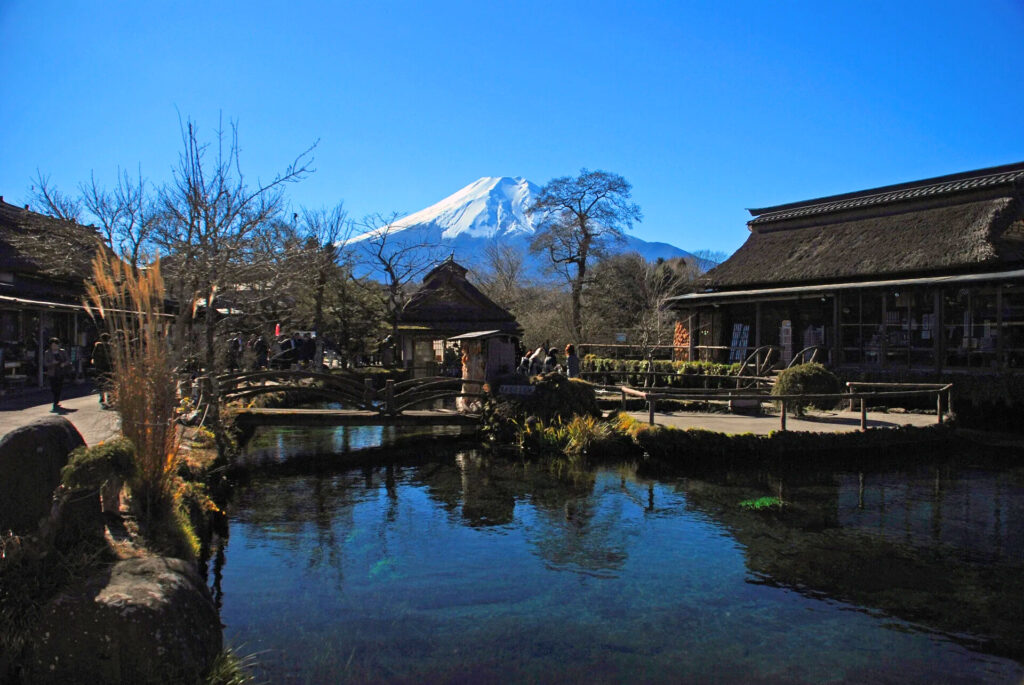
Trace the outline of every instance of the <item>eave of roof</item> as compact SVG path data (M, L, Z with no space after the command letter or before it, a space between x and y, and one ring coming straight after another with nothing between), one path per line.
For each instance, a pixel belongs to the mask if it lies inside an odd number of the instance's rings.
M755 218L748 222L749 227L800 217L830 213L858 208L926 198L955 193L1017 183L1024 181L1024 162L982 169L831 196L757 209L747 209Z
M897 279L866 281L854 281L825 284L737 290L717 292L693 293L669 298L669 301L681 307L722 302L789 299L826 294L841 290L923 286L932 285L961 284L997 281L1024 280L1024 269L1016 269L1008 271Z

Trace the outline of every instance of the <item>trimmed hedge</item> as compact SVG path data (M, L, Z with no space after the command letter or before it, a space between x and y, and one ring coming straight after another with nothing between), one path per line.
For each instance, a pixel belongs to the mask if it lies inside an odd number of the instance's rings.
M736 376L741 364L725 364L709 362L676 362L665 360L654 360L652 364L646 360L637 360L602 358L587 354L582 360L581 371L588 374L587 379L593 382L608 385L626 384L641 387L647 380L649 371L665 375L657 375L653 377L654 385L658 387L689 388L704 387L731 387L735 383L727 379L707 379L703 376Z

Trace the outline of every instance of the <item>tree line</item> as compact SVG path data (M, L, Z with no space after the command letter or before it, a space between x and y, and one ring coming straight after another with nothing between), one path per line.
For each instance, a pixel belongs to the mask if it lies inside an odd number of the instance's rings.
M119 169L112 188L100 184L94 174L71 194L58 189L39 171L30 192L33 204L54 217L93 226L105 245L132 268L143 268L159 259L174 317L172 340L178 353L209 370L221 368L228 333L270 336L279 324L282 330L313 330L349 360L374 351L384 335L397 333L402 309L424 273L444 255L442 245L417 242L402 232L401 214L379 214L356 220L348 216L342 201L329 208L291 208L285 189L313 173L314 142L268 181L251 181L243 171L237 123L220 124L206 140L193 120L181 122L181 148L170 181L154 186L141 174ZM613 330L629 330L644 345L665 344L668 298L686 292L703 269L721 256L704 253L699 260L672 260L651 264L636 254L618 254L614 247L643 216L631 199L631 184L615 173L582 169L577 176L555 178L543 187L530 209L538 229L528 248L493 241L472 265L475 281L487 295L518 317L529 342L582 342ZM72 232L54 239L52 232L44 238L29 233L20 240L35 240L33 251L53 270L82 250L81 237ZM527 250L546 257L547 269L542 277L527 270Z

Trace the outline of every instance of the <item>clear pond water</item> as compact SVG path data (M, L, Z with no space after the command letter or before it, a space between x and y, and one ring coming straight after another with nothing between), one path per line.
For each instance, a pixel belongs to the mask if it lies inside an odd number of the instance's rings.
M903 472L776 474L755 471L648 480L626 466L559 478L545 467L517 465L473 450L454 451L432 460L311 475L258 478L237 490L232 507L230 538L211 572L228 643L258 657L260 678L269 682L837 682L1020 683L1024 672L1024 472L927 465ZM262 460L322 450L338 437L338 431L287 432ZM782 504L753 509L740 504L761 497L781 497Z

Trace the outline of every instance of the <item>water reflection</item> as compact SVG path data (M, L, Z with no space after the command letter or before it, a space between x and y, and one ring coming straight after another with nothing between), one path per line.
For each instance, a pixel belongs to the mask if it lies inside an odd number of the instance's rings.
M345 456L389 446L422 445L436 438L456 438L464 434L464 428L459 426L427 426L417 427L386 425L382 426L345 426L312 428L306 427L258 427L245 445L241 460L242 465L252 468L295 464L299 467L319 457L332 458L336 461L343 460Z
M559 478L544 466L512 463L470 450L435 461L255 480L240 489L232 508L232 535L223 569L224 619L229 639L268 653L264 666L268 679L440 681L497 680L798 681L999 681L1021 677L1021 665L963 648L1024 658L1019 629L1024 623L1021 538L1024 483L1012 473L939 467L906 473L807 473L733 472L657 481L637 477L628 467ZM779 497L784 505L757 511L740 509L738 502L765 495Z
M776 478L764 473L732 474L725 482L691 481L679 485L693 507L714 517L745 547L748 568L763 582L794 588L806 594L851 602L867 610L881 612L949 634L968 645L1024 660L1024 568L1024 484L1015 473L933 467L899 473L846 473ZM748 512L736 507L737 497L747 498L768 492L783 494L783 507Z

